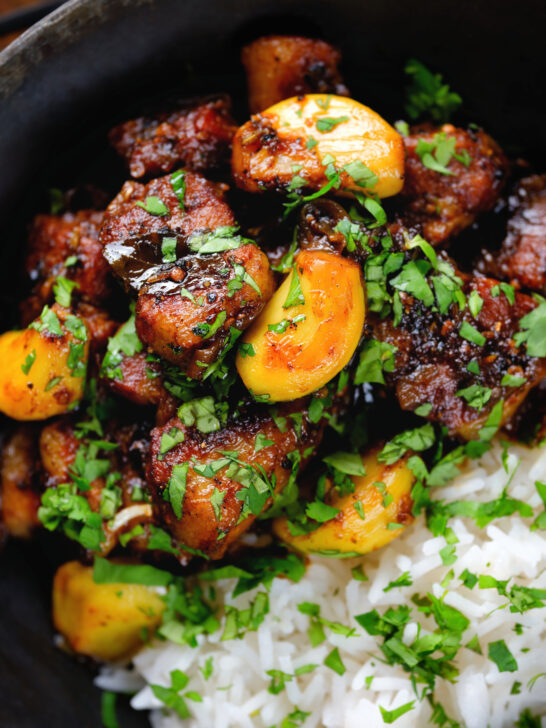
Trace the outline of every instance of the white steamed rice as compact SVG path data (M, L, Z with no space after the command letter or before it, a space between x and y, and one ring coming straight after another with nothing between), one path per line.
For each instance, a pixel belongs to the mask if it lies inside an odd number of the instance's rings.
M131 699L134 709L150 709L153 728L264 728L279 724L295 707L310 713L303 728L371 728L384 725L379 706L391 710L416 698L406 672L401 667L382 664L374 655L381 656L376 637L368 635L352 617L376 608L381 614L391 605L409 604L417 615L411 596L430 592L439 598L446 590L439 584L451 567L456 575L447 586L446 603L461 611L472 622L463 637L463 645L477 634L484 656L461 647L455 661L461 674L454 684L438 678L435 696L450 716L469 728L507 728L514 725L523 708L541 716L546 728L546 675L529 684L530 678L546 671L546 608L529 610L523 614L495 608L507 602L495 589L466 588L457 577L466 569L475 574L489 574L500 580L511 579L520 585L546 589L546 533L528 529L531 521L516 515L495 520L482 530L470 519L454 518L449 521L459 540L456 546L457 561L451 566L443 566L439 551L447 544L443 537L434 538L421 518L390 545L367 557L346 561L314 557L300 583L275 578L270 593L270 611L256 632L247 632L243 639L220 642L221 629L210 636L199 636L197 649L161 641L141 651L134 660L134 668L105 667L96 682L103 689L139 692ZM447 500L490 500L499 496L508 479L501 460L502 447L498 444L477 463L470 463L452 485L442 489L441 496ZM511 472L521 459L508 491L512 497L528 502L538 513L543 507L534 485L536 480L546 481L546 448L537 451L511 445L508 465ZM203 703L188 702L193 717L186 721L167 711L163 711L148 684L170 685L170 671L180 669L191 678L186 689L201 693ZM356 636L346 638L326 628L327 641L312 649L307 634L310 618L299 612L296 605L304 601L320 603L322 617L356 628ZM321 665L314 672L292 679L278 696L267 691L270 680L264 671L276 668L291 674L299 666L311 663ZM502 639L518 662L518 672L501 672L487 657L487 644ZM397 719L396 728L427 726L431 711L427 701L416 701L414 709ZM235 580L218 581L218 593L223 593L225 603L244 609L257 591L231 598ZM347 671L342 677L321 663L332 648L337 647ZM409 570L414 585L383 592L386 585ZM352 578L351 567L361 562L369 581L360 583ZM213 657L213 674L207 682L200 671L208 657ZM415 624L406 626L405 638L410 642L415 634ZM515 681L521 682L521 693L510 694ZM525 627L519 636L513 629L517 622Z

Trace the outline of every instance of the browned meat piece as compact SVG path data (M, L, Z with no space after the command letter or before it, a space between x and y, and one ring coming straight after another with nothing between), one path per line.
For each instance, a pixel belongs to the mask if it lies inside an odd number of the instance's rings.
M185 191L182 205L175 192L171 183L172 175L153 180L145 185L135 182L126 182L120 192L107 208L100 234L100 241L105 245L152 233L159 233L166 236L175 234L188 238L194 231L214 230L218 227L234 225L235 220L232 212L223 198L227 186L210 182L199 174L188 172L184 175ZM158 199L161 211L166 206L167 212L160 214L153 214L136 203L145 205L145 201L151 198Z
M160 367L156 362L147 362L147 354L143 351L130 356L124 355L118 367L122 377L116 376L112 378L106 376L103 380L113 392L122 396L139 405L158 405L162 397L168 396L163 384Z
M187 256L155 281L150 281L141 290L136 305L136 328L139 338L160 356L180 366L193 378L201 378L207 366L215 360L228 339L232 328L242 331L257 317L273 293L274 283L267 257L255 244L247 244L234 250L202 256Z
M212 100L188 102L178 109L169 113L164 113L151 117L140 117L121 124L110 131L109 140L117 152L127 160L131 175L135 178L151 175L166 174L181 165L193 170L202 171L217 167L229 160L231 140L236 130L236 126L230 112L231 103L226 96Z
M40 503L40 492L36 475L37 448L36 443L36 431L32 426L21 425L6 439L2 449L0 470L1 480L0 503L2 522L8 534L15 537L24 538L29 537L34 529L39 523L37 514Z
M114 449L105 450L101 449L90 458L95 461L110 461L110 467L107 473L98 475L89 482L87 490L83 485L78 492L87 499L92 510L102 515L105 520L103 524L104 540L101 545L101 553L107 553L115 546L120 535L138 524L148 524L152 517L152 508L146 501L146 485L144 477L144 461L147 455L149 442L147 435L150 425L145 422L123 426L111 421L109 428L110 439L117 445ZM86 474L94 471L92 466L88 472L86 463L89 456L86 443L76 437L72 418L63 417L43 427L39 440L39 448L46 487L55 487L65 483L86 481ZM106 489L113 487L108 485L109 478L113 478L113 483L120 492L120 499L113 515L104 511L103 497ZM78 465L78 451L83 448L84 456Z
M186 172L186 188L183 211L172 186L170 176L155 180L145 186L135 183L126 183L122 191L108 208L100 238L106 243L105 254L117 274L139 293L136 309L136 330L140 339L160 356L182 367L194 378L201 378L207 365L213 362L229 337L231 327L242 331L258 315L273 292L273 278L266 256L253 244L234 235L232 212L222 198L222 187L209 182L199 175ZM170 212L165 215L153 215L134 203L151 197L160 200ZM174 243L173 256L178 262L163 263L162 250L165 237ZM218 236L209 242L213 248L206 250L207 232Z
M92 210L83 210L76 213L67 212L61 216L47 215L39 215L35 218L30 233L25 264L26 273L34 283L32 296L23 303L24 324L38 316L44 303L50 303L53 299L53 285L59 275L75 281L78 285L74 290L74 295L86 302L99 304L107 298L111 289L111 280L109 268L102 254L102 245L97 238L104 213Z
M284 99L309 93L330 93L338 95L348 95L348 91L339 72L338 68L341 58L339 51L326 42L298 36L277 36L273 35L259 38L243 48L241 59L246 71L249 97L249 105L251 113L257 113Z
M119 323L113 320L110 316L109 312L103 309L87 303L81 303L77 305L75 312L78 317L84 320L87 327L90 343L90 348L92 352L102 351L106 347L109 337L111 337L119 326Z
M254 522L256 515L271 503L271 491L279 492L286 486L293 468L297 471L298 467L290 453L298 452L303 466L314 452L321 439L324 423L313 424L308 421L302 400L279 408L278 415L285 419L278 421L284 432L274 422L270 408L253 406L243 415L220 430L205 435L194 427L186 427L177 417L153 430L147 472L157 516L181 547L198 549L213 559L221 558L229 546ZM181 496L182 480L186 488ZM176 503L181 504L179 514Z
M544 293L546 292L546 175L535 175L522 180L509 200L510 208L513 214L508 224L508 231L499 253L486 252L480 268L496 276L510 280L514 285Z
M74 462L80 442L75 436L71 417L62 417L46 425L41 431L39 439L39 448L42 465L45 475L46 488L70 481L70 469Z
M537 306L531 297L516 292L514 305L510 304L505 294L495 289L496 297L492 292L498 281L478 275L466 280L463 290L467 296L475 290L483 301L482 309L474 319L467 308L461 313L454 305L444 317L421 305L406 293L400 293L404 311L400 325L394 328L391 318L380 320L373 316L370 321L374 338L397 347L394 372L385 375L388 383L394 386L401 406L404 410L413 410L426 403L431 406L426 418L444 424L451 434L467 439L475 439L495 404L504 399L502 425L508 421L533 387L546 377L546 360L527 356L523 347L517 348L513 336L519 328L519 319ZM465 322L485 338L482 346L460 337L461 326ZM486 399L482 408L470 405L465 397L456 393L478 384L483 390L475 393L474 405L482 396ZM501 381L506 374L525 379L520 386L501 385ZM479 366L479 376L467 369L471 361Z
M497 200L505 182L508 164L504 154L493 139L482 131L466 130L446 124L439 128L428 125L413 127L410 134L404 138L407 156L404 187L401 193L402 217L406 225L420 224L425 238L434 246L443 243L473 223L478 214L491 209ZM452 174L441 173L426 166L417 151L420 140L433 144L437 150L438 133L444 135L447 140L455 139L454 152L460 159L452 155L447 163L447 168ZM433 159L436 152L431 151Z

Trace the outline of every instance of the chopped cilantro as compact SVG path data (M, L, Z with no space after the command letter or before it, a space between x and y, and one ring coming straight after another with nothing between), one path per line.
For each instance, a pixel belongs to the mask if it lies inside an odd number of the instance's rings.
M43 334L44 332L53 336L63 336L63 331L59 319L56 313L46 305L45 305L41 313L39 318L31 323L28 328L34 329Z
M194 426L202 433L207 434L219 430L222 425L216 414L215 400L211 395L205 397L193 399L181 405L178 410L178 417L183 424L189 427Z
M180 670L176 669L170 672L171 686L167 687L150 683L150 687L155 697L176 713L182 719L186 719L191 717L191 713L187 704L186 699L196 702L202 702L202 697L197 693L193 691L188 691L181 695L181 691L189 684L189 677Z
M119 724L117 720L116 711L116 706L117 694L111 691L103 691L101 697L101 717L103 728L119 728Z
M490 388L484 387L478 384L473 384L473 385L457 391L455 395L462 397L467 403L471 407L480 411L481 411L492 395L492 391Z
M211 338L223 325L227 318L227 314L226 310L221 310L216 316L212 323L205 322L197 324L192 330L195 335L200 337L204 340Z
M186 462L182 464L175 464L172 469L167 488L165 492L167 495L176 518L181 519L182 515L182 506L187 484L187 476L190 463Z
M185 440L185 432L174 426L167 431L162 433L160 443L160 447L158 460L163 460L163 456L177 445L181 443Z
M507 373L503 376L501 382L501 386L519 387L526 383L526 378L521 376L514 375Z
M378 461L391 465L401 458L408 450L421 451L428 449L434 444L435 439L434 430L432 424L428 423L420 428L405 431L397 435L389 442L384 447L378 456Z
M282 308L289 308L305 304L305 300L302 292L301 283L297 268L297 264L293 263L292 272L288 294Z
M479 331L466 321L463 322L459 330L459 335L466 340L479 346L483 346L486 342L486 338Z
M179 170L171 174L170 181L172 189L176 196L178 200L180 209L184 211L185 197L186 185L185 174L185 170Z
M256 453L274 444L274 441L267 438L264 434L260 432L256 435L254 447L254 452Z
M75 281L70 280L62 276L58 276L53 286L53 292L57 303L64 308L69 308L71 304L71 299L73 288L79 288L79 284Z
M231 226L220 226L212 232L203 232L197 231L191 234L189 238L188 243L190 250L201 255L205 254L209 254L236 249L246 244L253 244L252 240L242 237L238 232L238 228Z
M252 344L247 342L242 342L238 348L238 352L242 358L251 357L255 356L255 352L254 348Z
M153 195L146 197L145 202L141 201L137 201L135 205L140 207L150 214L156 216L163 216L169 214L169 210L167 206L159 197Z
M406 112L413 121L424 114L429 114L434 121L441 122L448 121L452 113L457 110L462 103L461 97L456 93L451 91L448 84L444 84L441 74L434 74L421 63L414 59L410 59L406 65L405 72L412 79L406 90Z
M177 239L174 237L163 237L161 243L162 263L172 263L176 261L177 257L176 248L177 250Z
M101 365L101 375L113 379L123 380L123 374L120 365L124 356L132 356L142 351L143 345L137 335L135 325L135 317L133 313L126 323L121 326L114 335L108 340L107 351Z
M387 592L393 589L398 587L411 586L413 583L409 570L400 575L401 576L394 580L389 582L389 584L382 591Z
M488 644L488 658L497 665L499 672L514 672L518 670L518 666L517 662L508 648L504 640L500 640Z
M319 131L324 133L329 132L335 127L341 123L345 122L349 120L349 116L342 116L337 118L325 117L319 118L316 122L316 127Z
M519 322L520 330L514 336L517 346L526 343L527 355L535 357L546 357L546 300L540 299L539 305L529 313L522 317Z
M354 383L358 385L365 382L385 384L383 372L394 372L396 347L386 342L382 342L374 339L368 339L364 344L360 352L360 356L358 365L354 375Z
M413 700L396 708L392 710L386 710L383 706L379 706L380 710L384 723L388 724L392 724L400 717L411 710L412 710L415 704L415 700Z
M323 458L323 462L342 473L349 475L364 476L366 473L364 466L362 462L362 457L357 453L353 453L341 451L338 451Z
M328 667L338 674L338 675L342 675L346 672L346 668L341 658L339 653L339 649L336 647L328 654L324 660L324 665Z
M308 517L320 523L324 523L329 521L336 517L340 510L334 507L328 505L322 501L317 500L307 504L305 511Z
M480 312L483 306L483 299L480 295L477 290L472 290L468 298L469 309L473 317L476 318Z
M222 505L224 501L226 495L226 491L221 491L215 487L210 497L210 502L212 506L215 517L217 521L221 521L222 515Z
M166 586L172 582L174 578L173 573L145 564L122 564L109 561L102 557L96 556L94 561L93 572L93 581L98 584L117 583L123 583L140 584L148 586Z
M28 375L36 359L36 350L32 349L30 353L26 356L24 364L21 365L21 369L25 375Z

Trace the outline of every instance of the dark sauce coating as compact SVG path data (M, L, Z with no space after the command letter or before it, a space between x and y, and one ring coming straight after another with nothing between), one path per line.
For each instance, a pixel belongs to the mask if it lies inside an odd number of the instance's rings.
M210 231L234 224L233 214L223 199L223 187L209 182L199 175L189 172L185 174L186 185L183 210L167 176L144 185L128 182L107 210L100 238L106 241L105 254L116 272L128 286L138 291L136 310L136 330L141 341L162 358L180 366L193 378L201 378L207 366L216 359L229 336L230 329L243 330L261 311L273 292L273 277L266 257L254 244L244 244L239 248L211 254L191 254L188 241L193 233ZM157 197L168 207L169 213L160 216L151 214L135 203L151 196ZM161 261L161 240L175 236L177 263L164 265ZM242 279L249 275L254 285Z
M286 98L311 93L330 93L338 95L348 95L348 91L338 70L341 56L338 50L324 41L297 36L287 36L272 35L259 38L243 48L241 59L246 71L250 112L257 113Z
M266 255L251 243L236 249L209 255L192 255L181 260L169 270L143 286L138 296L136 310L136 327L139 338L161 357L180 366L193 378L200 379L206 368L215 361L229 337L230 329L244 330L259 314L273 293L273 278ZM240 280L242 268L260 290ZM233 288L229 285L242 283L241 287Z
M230 421L222 430L205 435L193 427L186 427L175 417L162 426L152 430L147 472L149 486L152 492L156 516L181 546L185 545L203 552L213 559L222 558L229 546L255 521L255 515L251 514L239 522L243 504L236 496L244 486L227 476L225 467L209 478L195 472L191 466L194 461L200 464L212 463L223 457L220 451L236 452L239 460L243 463L262 466L268 479L273 480L276 492L280 492L287 483L292 471L292 464L286 455L297 450L302 458L302 467L312 456L321 441L325 420L313 425L307 418L305 401L300 400L278 407L278 415L286 419L283 433L275 423L269 408L251 405L239 419ZM169 502L165 500L164 493L175 465L189 462L181 519L177 519ZM185 440L163 455L160 454L162 435L174 427L183 432ZM215 488L224 494L217 518L211 498ZM273 443L255 452L256 438L259 434ZM302 415L300 430L291 414Z
M508 224L507 234L498 253L484 252L484 259L479 263L480 270L508 280L517 287L533 290L542 293L546 293L546 175L536 175L522 179L509 199L509 207L512 214Z
M117 152L126 159L132 177L137 178L168 173L180 166L196 171L205 171L219 167L229 160L232 139L237 126L231 116L231 104L228 97L223 96L215 99L188 101L173 111L152 116L144 116L122 123L111 130L109 134L110 142Z
M443 244L473 223L479 213L492 209L498 199L505 183L508 167L508 162L502 151L493 139L481 130L461 129L448 124L438 127L427 124L411 128L411 134L403 138L406 151L405 181L400 198L400 213L406 225L421 225L424 237L433 245ZM431 143L437 133L444 133L447 138L456 140L455 153L460 155L465 152L472 158L467 166L453 157L448 168L454 174L448 175L426 168L416 150L420 138Z

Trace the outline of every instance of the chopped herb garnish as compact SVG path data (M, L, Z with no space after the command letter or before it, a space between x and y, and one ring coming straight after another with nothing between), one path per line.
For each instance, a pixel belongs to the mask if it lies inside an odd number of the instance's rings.
M162 460L164 455L176 446L185 440L185 433L180 429L173 426L166 432L162 433L158 460Z
M478 411L482 410L485 405L490 399L493 391L490 388L484 387L478 384L474 384L456 392L456 396L462 397L470 407L477 409Z
M116 714L116 706L117 694L110 691L104 691L101 696L101 717L103 728L119 728L119 725Z
M178 416L182 423L189 427L194 426L202 433L207 434L219 430L221 426L220 420L217 416L214 398L211 395L206 397L193 399L181 405L178 410Z
M540 303L535 309L521 318L519 322L520 330L514 336L517 346L526 343L526 348L528 356L541 357L546 357L546 300L540 299Z
M342 675L346 672L346 668L341 658L339 653L339 649L336 647L328 654L324 660L324 665L328 667L338 674L338 675Z
M252 344L247 342L242 342L238 348L238 352L242 358L251 357L255 356L255 352L254 348Z
M411 78L411 82L406 91L406 112L413 121L424 114L429 114L434 121L441 122L448 121L452 113L457 110L462 103L461 97L456 93L451 91L448 84L444 84L441 74L434 74L421 63L414 59L410 59L406 65L405 71Z
M460 336L466 340L479 346L483 346L485 344L486 340L485 336L479 332L479 331L466 321L463 322L459 330Z
M298 323L306 320L305 314L301 314L291 319L284 319L276 324L272 324L268 325L268 330L280 334L285 333L288 328L292 326L296 327Z
M358 385L365 382L385 384L383 372L393 372L395 364L395 355L397 348L388 343L371 339L366 341L361 349L359 363L354 375L354 383Z
M210 497L210 501L213 509L216 520L220 521L222 517L222 505L224 501L226 495L226 491L221 491L215 487Z
M384 723L388 724L392 724L400 717L411 710L412 710L415 704L415 700L413 700L392 710L386 710L383 706L379 706L382 717Z
M187 476L190 463L186 462L182 464L176 464L173 466L167 488L165 492L175 515L179 520L182 516L182 506L187 484Z
M195 335L200 337L204 340L211 338L223 325L227 318L227 312L223 310L216 315L215 320L211 323L205 322L197 324L192 330Z
M39 318L31 323L28 328L34 329L41 333L46 333L55 336L63 336L63 331L59 319L56 313L46 305L45 305L41 313Z
M185 170L179 170L172 174L170 180L171 186L178 200L180 209L184 211L185 197L186 185L185 174Z
M319 131L324 133L329 132L335 127L341 123L345 122L349 120L349 116L342 116L337 118L325 117L320 118L316 122L316 127Z
M252 240L242 237L238 232L238 228L231 226L220 226L212 232L195 232L191 234L188 240L188 245L191 251L201 255L205 254L209 254L236 249L246 244L253 244Z
M174 237L163 237L161 245L162 261L164 263L172 263L176 261L177 257L176 251L177 245L177 239Z
M488 658L496 664L500 672L514 672L518 670L518 666L517 662L508 648L504 640L499 640L488 645Z
M28 375L36 359L36 350L32 348L32 351L26 356L24 364L21 365L21 369L25 375Z
M292 272L288 294L282 308L289 308L305 304L305 300L302 292L301 283L296 263L293 263Z
M382 591L387 592L393 589L398 587L411 586L413 583L409 570L400 575L401 576L394 580L389 583Z
M176 712L181 719L186 719L191 717L191 713L187 704L186 699L196 702L202 702L202 696L194 691L188 691L181 695L181 691L189 684L189 677L180 670L176 669L170 672L171 686L167 687L150 683L150 687L155 697L165 704L165 706Z
M120 365L123 359L124 355L130 357L142 351L143 345L137 335L135 325L135 317L133 313L126 323L122 325L114 335L108 341L107 352L102 362L101 369L101 375L113 379L123 380L123 374Z
M150 214L156 216L163 216L169 214L169 210L167 206L159 197L153 195L146 197L145 202L141 201L137 201L135 205L140 207Z
M62 276L58 276L53 286L53 292L57 303L64 308L69 308L71 304L71 299L73 288L79 288L79 284L75 281L70 280Z

